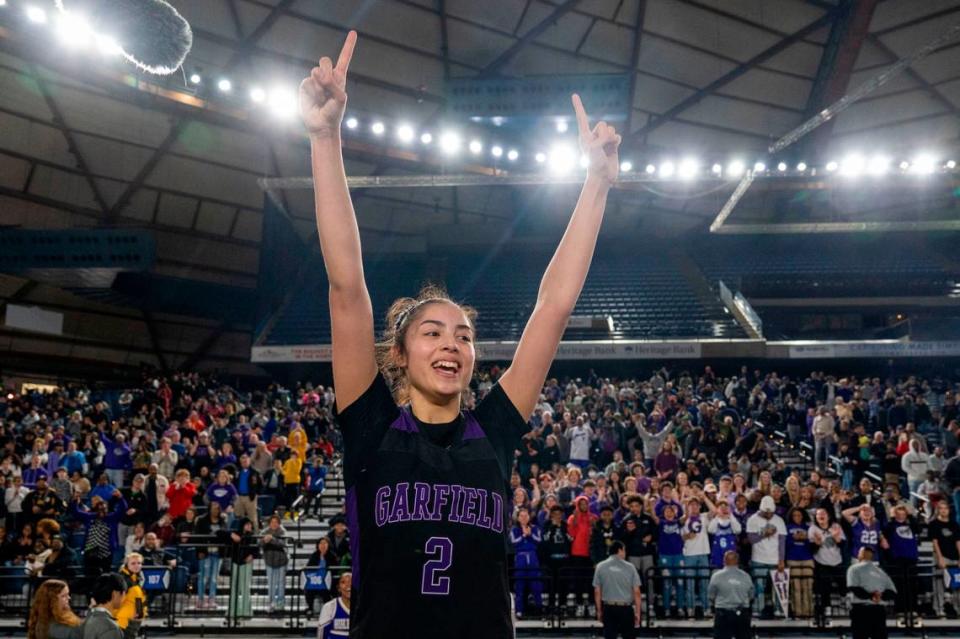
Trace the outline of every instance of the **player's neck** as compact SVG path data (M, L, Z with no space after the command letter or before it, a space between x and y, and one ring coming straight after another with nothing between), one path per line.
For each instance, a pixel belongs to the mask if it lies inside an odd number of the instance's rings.
M460 395L455 396L444 402L439 403L432 398L428 398L412 388L410 397L411 403L411 409L415 417L422 422L429 424L447 424L457 419L460 413Z

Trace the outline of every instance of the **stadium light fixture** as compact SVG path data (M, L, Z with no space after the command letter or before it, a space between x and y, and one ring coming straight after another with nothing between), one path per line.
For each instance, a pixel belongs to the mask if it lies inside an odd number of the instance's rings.
M833 172L836 171L839 167L839 163L835 161L830 161L825 165L825 169L829 172Z
M567 132L569 127L567 121L563 118L559 118L556 122L556 132L562 134Z
M483 143L479 140L475 139L471 140L468 146L469 150L472 154L477 155L481 153L483 149Z
M491 153L495 158L499 158L503 156L503 149L500 145L496 145L491 148Z
M71 13L63 13L58 20L56 31L58 39L64 46L76 49L81 49L85 48L89 45L93 35L91 27L84 17Z
M451 131L447 131L442 134L439 139L440 148L446 155L453 155L459 152L462 142L459 135Z
M808 166L806 163L802 161L798 163L796 168L798 172L803 172L807 170Z
M507 154L507 159L510 161L516 161L519 157L519 152L515 149L510 149Z
M843 158L840 167L840 174L849 177L858 177L863 173L866 163L864 157L858 153L852 153Z
M655 174L657 169L655 165L651 164L647 164L645 168L645 172L649 175L651 175Z
M675 174L676 168L672 161L666 161L661 163L658 170L660 177L665 178L671 178Z
M908 161L904 160L899 163L899 168L904 171L908 170L910 168L910 164Z
M788 165L784 162L779 162L777 166L778 171L782 172L786 172L788 168Z
M420 140L422 144L427 145L431 144L433 140L433 135L429 132L425 132L420 136Z
M620 171L625 172L623 173L629 172L633 169L633 165L629 160L621 161L620 167Z
M548 155L548 162L551 172L561 175L568 173L573 170L577 162L577 155L573 147L567 144L558 143L551 148Z
M255 87L250 90L250 97L251 101L257 104L262 104L266 99L266 94L263 88Z
M290 119L297 114L297 95L287 89L279 88L275 88L270 91L268 98L268 105L271 112L275 117L282 119Z
M224 78L219 80L217 86L220 91L226 93L232 91L232 82L228 79Z
M545 153L543 152L537 152L535 156L535 161L539 164L544 164L547 158Z
M356 117L348 117L345 123L348 129L354 130L358 127L359 123Z
M45 24L48 20L46 11L39 7L30 5L25 8L25 12L28 20L37 24Z
M946 162L946 168L951 170L956 168L957 164L958 163L954 160L950 160Z
M761 162L756 162L754 165L753 169L754 173L761 173L765 171L766 167L765 163Z
M923 175L928 175L933 173L936 168L936 158L931 154L925 153L917 156L911 163L911 172Z
M382 121L377 121L371 124L371 132L378 136L383 135L385 131L385 125Z
M0 0L0 7L4 7L7 5L7 1L5 0Z
M715 175L719 176L721 175L723 170L722 165L718 163L714 163L711 168L712 173Z
M414 140L415 134L413 127L408 124L402 124L397 127L396 132L397 137L402 143L407 144Z
M192 73L189 79L191 83L195 85L199 85L202 81L202 78L199 73L193 72L195 73Z
M891 158L881 155L874 155L870 160L867 166L867 171L870 175L877 176L883 175L887 173L890 167Z
M697 160L693 158L684 158L679 164L677 172L679 178L683 180L691 180L695 178L699 170L699 164Z
M734 160L727 165L726 173L732 177L736 178L742 176L745 170L745 167L743 162L739 160Z

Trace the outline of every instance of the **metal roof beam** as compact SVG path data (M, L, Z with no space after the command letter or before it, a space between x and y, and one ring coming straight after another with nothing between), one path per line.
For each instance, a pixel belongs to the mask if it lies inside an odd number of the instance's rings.
M53 118L53 122L59 125L58 127L66 141L69 152L74 156L77 166L92 192L94 199L103 213L109 210L109 206L93 177L84 156L67 124L62 112L52 94L46 82L35 65L30 65L32 76Z
M830 23L836 14L836 9L827 13L764 50L694 93L655 119L651 119L648 123L629 136L628 141L636 142L644 136L660 127L713 93L718 89L726 85L745 74L762 63L780 53L804 38Z
M503 67L507 64L528 44L552 26L562 17L576 7L580 0L566 0L558 6L545 18L534 26L482 70L478 73L478 78L487 78L498 74Z
M806 104L804 117L808 118L843 96L846 91L856 62L863 44L869 31L869 27L879 0L842 0L830 31L827 45L823 51L817 73ZM816 153L833 131L834 120L826 123L805 141L804 146Z
M646 10L647 0L638 0L637 14L634 26L631 53L631 69L629 82L628 107L627 118L623 133L628 134L632 131L635 108L635 98L639 60Z

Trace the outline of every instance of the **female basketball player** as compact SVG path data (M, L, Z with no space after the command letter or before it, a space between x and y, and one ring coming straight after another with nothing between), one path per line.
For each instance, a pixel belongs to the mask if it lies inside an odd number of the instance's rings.
M329 282L336 405L345 448L344 467L353 564L354 605L351 610L351 637L368 639L449 637L495 639L512 637L506 566L507 487L515 452L588 271L609 190L617 177L619 134L602 121L591 130L579 96L573 96L581 147L590 159L588 176L564 237L542 280L537 302L519 343L512 365L474 411L460 411L475 365L474 312L451 301L439 290L426 290L416 299L399 299L390 310L384 344L376 345L371 301L365 285L358 228L347 187L340 143L340 126L347 99L345 91L347 71L356 43L356 33L349 33L336 65L324 56L300 86L300 111L311 141L318 232Z

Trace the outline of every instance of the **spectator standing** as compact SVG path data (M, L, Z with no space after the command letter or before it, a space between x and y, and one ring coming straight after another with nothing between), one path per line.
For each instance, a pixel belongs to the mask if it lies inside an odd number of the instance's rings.
M82 639L81 620L73 612L70 606L70 591L67 582L51 579L40 584L37 588L30 606L30 610L27 628L27 639Z
M542 541L541 529L531 521L529 509L523 508L518 512L515 524L511 530L510 539L515 551L514 560L515 600L515 612L518 619L524 614L527 593L532 594L534 605L539 610L542 606L542 595L543 585L539 577L541 572L539 563L538 548Z
M942 501L937 504L936 517L929 523L928 532L933 546L934 556L934 564L937 570L934 576L934 608L937 615L941 617L948 616L952 618L956 618L960 609L960 590L954 589L948 592L945 585L946 580L945 575L949 568L956 568L960 563L960 525L951 517L949 502Z
M827 465L830 455L832 455L836 441L836 424L832 415L826 406L821 406L813 420L812 429L815 450L814 463L819 470L823 470Z
M589 509L589 498L583 495L578 495L574 500L574 513L569 516L567 520L568 534L572 537L570 566L574 573L573 580L575 584L574 593L578 602L577 616L588 616L590 582L593 566L590 556L590 541L593 527L598 519Z
M82 625L82 639L124 639L123 633L114 616L122 604L125 593L125 584L123 578L115 573L106 573L96 578L91 593L92 606Z
M286 541L286 531L281 524L280 516L274 515L270 517L268 526L261 533L261 547L267 574L268 588L269 612L273 613L284 608L285 583L288 560Z
M761 501L759 511L747 520L746 531L752 550L750 566L756 586L756 596L755 605L758 611L763 617L772 618L775 605L774 593L772 592L771 573L776 570L783 570L785 564L786 536L787 532L785 522L775 513L776 505L772 497L764 496Z
M830 513L825 508L818 508L813 522L808 530L808 538L814 549L814 577L815 613L818 627L826 625L826 611L831 605L832 594L837 590L841 576L842 552L841 548L847 539L840 525L831 519Z
M787 534L785 560L786 566L789 570L790 614L792 618L807 619L813 615L814 558L809 539L809 524L806 512L801 508L794 507L787 513Z
M928 454L921 449L921 442L917 439L909 439L909 450L905 453L901 459L901 467L907 478L908 492L908 496L915 509L917 506L917 498L915 494L918 490L920 486L926 478L928 467Z
M892 510L892 517L884 531L884 538L881 543L883 548L888 551L891 575L896 588L895 608L901 622L905 622L908 610L912 611L919 592L915 571L919 556L918 525L915 519L909 515L906 504L897 504Z

